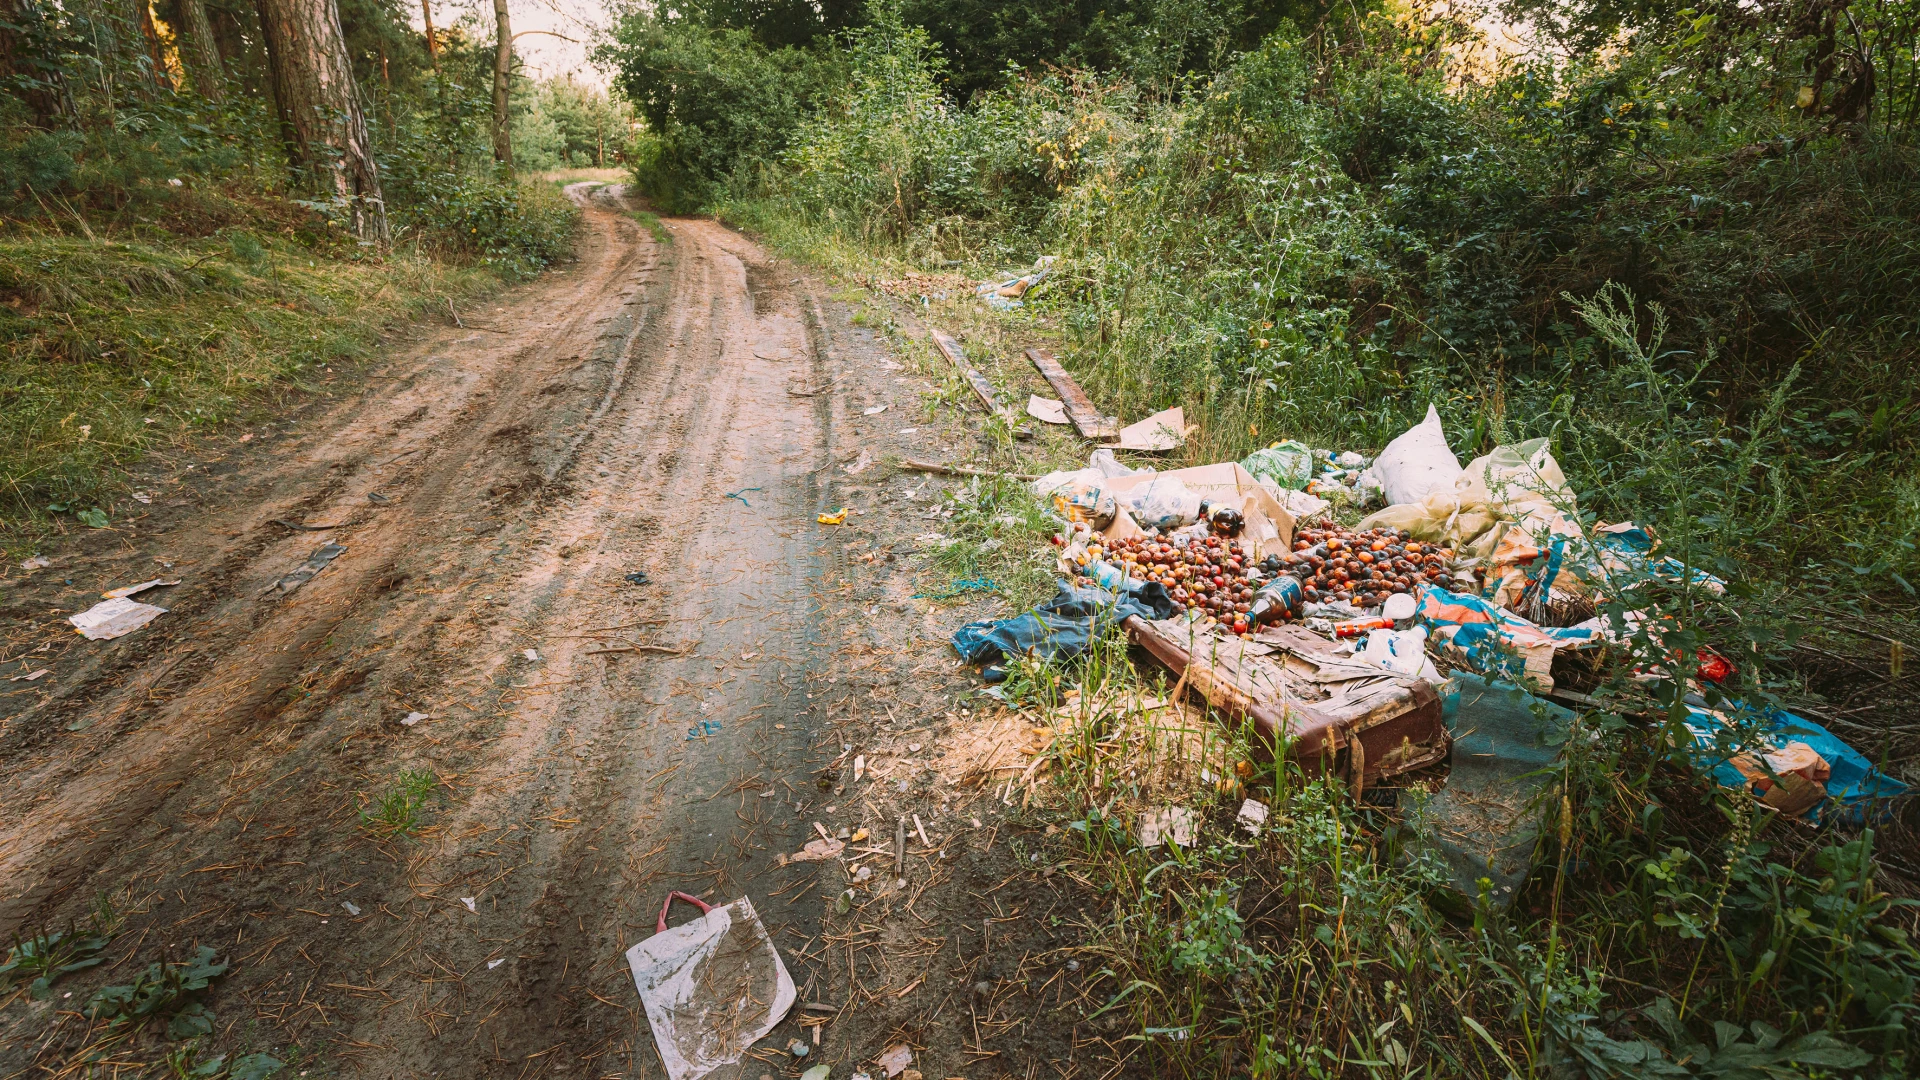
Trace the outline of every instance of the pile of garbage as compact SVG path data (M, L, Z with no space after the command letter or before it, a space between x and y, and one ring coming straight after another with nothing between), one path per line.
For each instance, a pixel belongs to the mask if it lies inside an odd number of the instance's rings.
M1110 622L1150 619L1163 640L1174 633L1188 658L1203 654L1202 637L1268 650L1299 650L1300 640L1278 632L1284 623L1319 636L1356 665L1372 665L1389 677L1430 680L1455 711L1471 674L1470 714L1516 695L1551 713L1542 696L1589 707L1594 703L1556 679L1558 662L1572 654L1592 654L1587 662L1565 665L1569 674L1598 671L1604 650L1623 647L1657 615L1629 611L1623 620L1601 613L1650 578L1720 593L1726 582L1662 554L1652 529L1629 522L1582 528L1576 498L1544 438L1500 447L1462 466L1448 447L1438 411L1430 407L1424 420L1391 442L1376 458L1283 441L1234 461L1164 472L1126 466L1108 450L1095 451L1086 468L1052 473L1031 486L1061 521L1058 564L1063 586L1047 627L1022 625L1020 634L996 633L994 621L971 624L954 637L964 656L987 664L1014 654L1013 643L1055 657L1073 654ZM1704 649L1684 673L1697 768L1777 809L1815 823L1839 815L1857 818L1905 788L1811 720L1772 710L1756 725L1741 703L1711 709L1700 691L1735 672L1727 658ZM1329 513L1381 504L1355 525L1341 525ZM1449 715L1447 727L1471 730L1476 717ZM1736 726L1751 733L1729 751L1727 734ZM1490 793L1461 791L1462 806Z

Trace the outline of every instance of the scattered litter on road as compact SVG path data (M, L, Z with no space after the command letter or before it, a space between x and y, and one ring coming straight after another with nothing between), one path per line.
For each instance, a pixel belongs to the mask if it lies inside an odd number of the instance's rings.
M896 1044L887 1048L876 1060L876 1064L882 1068L888 1077L895 1077L913 1064L913 1056L909 1047L903 1044Z
M356 905L349 901L342 901L342 906L351 916L358 917L361 913L361 909Z
M140 629L161 615L167 613L166 609L122 597L102 601L86 611L67 618L87 640L111 640Z
M737 491L727 492L724 497L726 499L733 499L741 502L744 506L751 507L751 503L744 497L745 493L762 491L763 487L755 486L757 487L744 488Z
M777 861L779 865L802 862L821 861L837 857L845 848L845 842L833 838L823 837L808 842L800 852L791 855L783 854L778 857Z
M487 966L489 970L493 970L505 962L504 958L487 961Z
M1143 815L1139 831L1139 840L1142 848L1154 848L1170 841L1177 846L1186 847L1191 846L1197 829L1197 817L1194 811L1187 807L1160 807Z
M645 585L650 583L650 578L645 572L635 571L625 575L623 580L628 583L638 585Z
M282 595L291 593L306 583L348 549L343 545L328 543L315 550L303 564L282 577L262 592L262 596L277 592Z
M51 669L45 668L40 668L25 674L17 675L10 678L9 681L24 681L33 682L51 673Z
M1237 814L1236 822L1257 838L1263 828L1269 815L1269 808L1266 804L1254 799L1249 798L1244 801Z
M868 416L873 416L884 412L890 407L886 404L882 404L877 406L869 407L863 410L863 415Z
M413 726L423 721L431 718L430 715L423 712L414 711L408 713L400 722L406 726Z
M701 720L689 728L685 741L692 741L717 735L722 729L722 721L714 720Z
M846 519L851 511L851 507L844 507L837 512L832 514L822 513L817 516L818 523L825 525L841 525L845 523Z
M460 900L469 912L477 913L476 901L476 897L461 897Z
M23 560L20 565L21 569L29 571L47 567L52 565L51 560L47 557L36 555Z
M831 1072L830 1066L822 1064L811 1067L801 1074L800 1080L828 1080Z
M660 911L656 934L635 945L625 953L653 1031L656 1046L669 1080L696 1080L718 1067L733 1063L784 1019L797 997L794 984L748 897L715 908L683 892L672 892ZM701 908L701 918L669 930L666 925L667 910L676 898Z
M115 589L102 593L103 598L111 599L129 597L155 587L179 585L180 579L165 580L156 578L136 584Z
M143 505L150 505L152 501L153 496L151 492L141 490L132 492L131 491L130 496L134 501Z
M527 661L532 662L538 662L540 658L539 654L535 648L528 648L523 650L522 654Z
M804 1041L799 1039L793 1039L788 1045L789 1053L793 1056L799 1058L803 1058L809 1055L810 1049L809 1045Z

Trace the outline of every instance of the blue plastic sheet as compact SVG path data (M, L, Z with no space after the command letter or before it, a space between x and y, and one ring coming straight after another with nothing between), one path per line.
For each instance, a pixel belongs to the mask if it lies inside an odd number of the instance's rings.
M1908 785L1879 771L1873 763L1819 724L1783 710L1769 708L1761 713L1760 731L1778 748L1792 742L1803 742L1826 760L1832 772L1826 783L1828 798L1804 813L1804 819L1817 825L1838 822L1859 824L1885 813L1885 801L1906 793ZM1748 779L1717 747L1717 737L1723 726L1720 718L1706 710L1689 704L1688 728L1695 738L1694 766L1710 772L1716 781L1729 788L1745 789L1750 787Z
M958 653L970 663L988 663L1017 656L1028 655L1046 659L1068 659L1086 650L1090 642L1129 616L1138 615L1148 619L1170 618L1180 609L1160 583L1148 583L1118 593L1098 588L1080 588L1061 582L1054 598L1030 611L1008 619L971 622L953 633L952 643Z

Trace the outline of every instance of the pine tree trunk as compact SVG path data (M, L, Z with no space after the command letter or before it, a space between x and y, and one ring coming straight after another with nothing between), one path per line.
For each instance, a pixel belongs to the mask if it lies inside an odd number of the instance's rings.
M423 20L424 24L426 45L433 71L438 74L438 52L431 10L431 0L422 0Z
M510 174L512 169L512 156L509 105L512 47L507 0L492 0L496 18L496 49L493 84L493 148L495 160L504 165Z
M190 75L199 94L210 101L218 103L224 100L224 73L213 31L203 0L178 0L183 24L184 52Z
M346 202L354 235L384 244L390 239L387 218L360 95L352 71L335 0L258 0L262 26L268 49L273 88L291 166L297 177L307 177Z

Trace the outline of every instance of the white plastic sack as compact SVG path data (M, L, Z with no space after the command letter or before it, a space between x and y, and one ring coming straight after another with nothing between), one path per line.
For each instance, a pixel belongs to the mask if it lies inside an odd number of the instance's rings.
M1395 439L1384 449L1370 471L1382 486L1388 504L1415 503L1436 492L1451 493L1464 471L1447 445L1442 424L1435 407L1430 404L1427 416L1423 421Z
M681 897L706 909L701 919L661 931L631 947L626 954L669 1080L696 1080L715 1069L739 1061L749 1047L776 1027L797 1000L796 988L748 898L714 908L678 892L668 898ZM659 925L664 928L666 910L663 906Z
M1156 478L1126 493L1122 497L1134 521L1143 528L1155 528L1165 531L1194 522L1198 516L1202 499L1178 479Z

